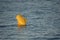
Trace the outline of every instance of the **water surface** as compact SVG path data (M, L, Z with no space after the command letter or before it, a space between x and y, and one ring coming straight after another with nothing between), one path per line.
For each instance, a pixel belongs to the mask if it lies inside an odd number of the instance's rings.
M60 0L0 0L0 40L60 40L60 30L59 32L60 28ZM17 14L20 13L25 17L28 19L27 25L26 28L18 29L17 26L17 22L15 18L16 14Z

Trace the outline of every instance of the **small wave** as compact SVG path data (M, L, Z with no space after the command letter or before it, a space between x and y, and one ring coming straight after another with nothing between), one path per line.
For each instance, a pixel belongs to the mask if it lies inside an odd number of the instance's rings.
M1 25L0 27L6 27L8 26Z
M16 23L11 24L13 23L9 24L0 24L0 27L5 27L12 26L16 26Z

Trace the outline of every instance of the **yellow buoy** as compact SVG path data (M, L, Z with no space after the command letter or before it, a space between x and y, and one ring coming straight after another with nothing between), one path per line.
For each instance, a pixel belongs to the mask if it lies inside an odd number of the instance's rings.
M17 24L19 28L26 25L26 19L20 14L18 14L17 16L16 14Z

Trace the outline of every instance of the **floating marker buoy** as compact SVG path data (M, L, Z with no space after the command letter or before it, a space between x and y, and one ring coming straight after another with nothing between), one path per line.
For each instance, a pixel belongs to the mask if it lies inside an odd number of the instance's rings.
M26 20L21 14L17 14L19 15L16 15L17 23L18 27L25 26L26 24Z

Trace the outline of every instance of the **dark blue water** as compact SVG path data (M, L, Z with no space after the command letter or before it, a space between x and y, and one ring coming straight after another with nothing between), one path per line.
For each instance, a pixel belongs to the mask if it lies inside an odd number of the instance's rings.
M0 0L0 40L60 40L60 0ZM28 20L26 28L18 29L17 26L17 22L15 18L17 16L15 15L19 13L21 14L28 19Z

